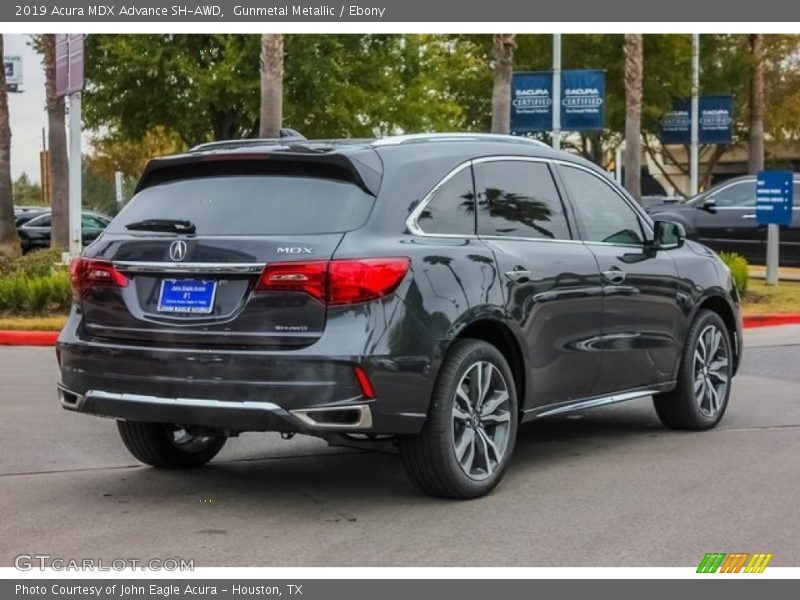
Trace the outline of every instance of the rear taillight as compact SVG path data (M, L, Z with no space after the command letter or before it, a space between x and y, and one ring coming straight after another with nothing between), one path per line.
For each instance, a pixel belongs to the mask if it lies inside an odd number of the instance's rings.
M81 297L90 289L96 287L124 287L128 285L128 278L123 274L110 262L76 257L70 265L70 274L73 292L73 296L77 299Z
M266 266L260 278L257 289L262 290L275 290L304 292L328 304L339 305L358 303L373 300L389 294L395 290L409 269L409 259L404 257L397 258L374 258L282 263L271 263Z
M326 281L327 261L316 261L312 262L292 262L267 264L262 274L257 289L279 291L295 291L304 292L324 302L326 297Z
M409 258L377 258L346 260L334 260L329 263L329 272L328 303L333 304L348 304L362 302L376 299L386 295L395 290L407 272L409 265Z

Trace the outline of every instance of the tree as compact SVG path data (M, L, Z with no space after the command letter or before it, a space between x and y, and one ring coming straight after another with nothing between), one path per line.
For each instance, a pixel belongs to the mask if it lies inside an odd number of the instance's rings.
M510 134L511 89L514 60L515 34L495 34L493 38L493 57L492 118L491 130L493 133Z
M260 74L261 94L259 136L263 138L279 138L283 115L283 59L284 51L283 34L263 34L261 39Z
M65 124L65 98L56 96L55 34L43 34L36 44L42 55L45 73L46 105L48 123L49 171L51 195L52 221L51 248L61 248L69 246L69 182L66 129Z
M749 100L749 133L748 156L748 172L754 174L764 169L765 140L764 121L765 99L765 73L764 42L762 34L749 34L749 45L751 57Z
M41 185L31 183L30 179L24 171L12 184L12 194L14 205L39 205L43 204Z
M14 207L12 193L11 166L11 134L5 69L0 69L0 254L9 257L17 256L20 252L20 245L14 218ZM3 56L4 48L4 36L0 33L0 56Z
M643 67L643 36L639 34L625 34L624 43L625 87L625 186L629 193L637 200L641 200L641 123L642 101Z

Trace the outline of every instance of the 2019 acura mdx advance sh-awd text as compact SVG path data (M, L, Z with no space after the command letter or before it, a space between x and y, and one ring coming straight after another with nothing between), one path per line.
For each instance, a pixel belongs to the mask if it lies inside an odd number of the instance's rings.
M441 135L400 136L376 141L247 141L207 145L182 155L152 160L144 171L134 198L72 265L74 305L58 343L61 403L69 410L115 418L123 441L135 458L160 468L201 466L217 454L228 437L250 430L320 435L333 444L396 445L414 482L433 495L467 499L488 493L507 471L519 422L651 395L658 415L668 427L698 430L714 427L724 415L741 351L739 299L726 266L706 247L685 239L680 225L651 220L626 193L589 162L527 140L497 135Z

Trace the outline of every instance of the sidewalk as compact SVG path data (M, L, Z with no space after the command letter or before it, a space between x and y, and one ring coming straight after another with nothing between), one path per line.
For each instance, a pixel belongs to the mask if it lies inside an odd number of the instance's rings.
M778 276L779 280L800 282L800 268L786 267L780 267ZM749 273L751 278L760 279L766 279L766 267L757 265L749 265Z

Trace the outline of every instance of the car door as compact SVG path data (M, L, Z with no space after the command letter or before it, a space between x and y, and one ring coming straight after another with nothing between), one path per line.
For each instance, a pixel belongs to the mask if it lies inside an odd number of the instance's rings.
M602 289L595 259L590 250L572 235L574 227L562 201L549 164L545 161L511 157L482 159L474 162L476 188L478 236L493 249L505 287L506 314L510 325L526 345L527 365L527 411L544 405L586 397L592 390L600 365L600 354L594 351L590 342L599 334L602 311Z
M682 315L677 299L678 277L676 266L668 251L653 253L646 241L652 234L643 214L603 175L579 166L562 164L558 170L574 210L581 238L596 258L603 283L603 313L601 334L592 345L602 356L601 368L592 395L606 395L671 381L683 343L678 337Z
M43 247L49 247L50 243L51 229L51 217L49 213L46 213L33 218L21 226L18 230L24 249L28 250Z
M713 199L713 206L698 206L695 218L696 239L717 251L736 252L746 257L749 261L762 263L765 259L765 229L758 226L755 213L756 193L755 179L745 179L722 185L717 191L711 192L704 197L704 204Z

